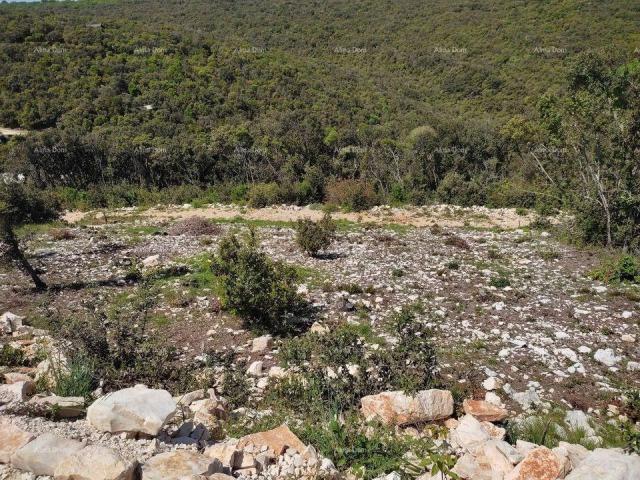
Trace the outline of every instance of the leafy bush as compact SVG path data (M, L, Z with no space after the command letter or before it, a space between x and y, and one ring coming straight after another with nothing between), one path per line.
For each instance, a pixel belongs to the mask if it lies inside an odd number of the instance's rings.
M97 379L103 380L105 390L115 390L142 383L150 387L184 390L191 379L188 369L179 367L175 361L176 354L174 349L148 335L147 326L151 317L149 311L151 303L144 291L141 296L133 301L128 312L117 309L108 312L91 309L86 315L77 315L67 318L55 316L51 319L51 329L54 336L61 341L69 361L70 368L68 373L59 373L65 388L81 391L89 388L89 378L92 379L91 389L97 388ZM90 375L92 369L94 374Z
M260 183L258 184L254 184L250 186L247 194L248 196L248 205L254 208L260 208L275 204L280 201L280 191L279 186L275 183Z
M201 217L191 217L178 222L173 225L167 230L170 235L187 235L191 236L210 235L216 235L220 233L220 227L208 220Z
M25 364L26 360L24 353L21 349L12 347L11 345L5 344L0 349L0 366L7 366L11 367L16 366L22 366Z
M314 222L309 219L302 219L297 221L296 228L296 242L306 253L312 256L316 256L319 251L327 248L332 242L335 236L336 224L332 219L330 214L326 213L320 221Z
M326 187L326 201L331 204L344 207L351 211L364 211L374 206L379 202L373 185L363 180L345 179L347 180L333 180L328 183Z
M592 278L598 280L608 283L621 282L640 283L640 258L628 254L624 254L617 257L610 258L605 260L594 270L590 273Z
M226 306L236 311L250 326L264 329L276 333L288 333L302 326L295 316L307 313L308 306L304 300L297 292L295 270L281 262L273 261L264 253L259 250L255 231L251 230L249 238L244 242L234 235L227 236L221 241L217 255L212 264L213 272L221 276Z

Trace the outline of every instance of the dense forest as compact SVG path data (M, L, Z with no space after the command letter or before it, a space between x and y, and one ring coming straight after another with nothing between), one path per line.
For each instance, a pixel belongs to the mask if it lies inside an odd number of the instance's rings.
M56 189L62 200L73 206L129 205L149 199L247 201L256 206L274 202L312 203L327 200L359 209L379 202L422 203L437 200L466 204L535 207L542 212L567 206L584 213L586 239L629 246L637 236L640 213L638 144L640 56L640 3L627 0L601 2L574 0L556 2L413 0L302 1L140 1L55 2L0 5L0 127L30 129L29 136L1 138L0 167L6 174L27 174L38 188Z

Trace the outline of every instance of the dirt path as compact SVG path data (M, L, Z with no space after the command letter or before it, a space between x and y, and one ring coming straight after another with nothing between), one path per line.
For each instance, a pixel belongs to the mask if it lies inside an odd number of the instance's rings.
M347 213L337 212L333 214L333 218L360 223L387 224L395 224L419 227L425 227L437 224L442 226L457 227L467 226L483 228L498 227L504 229L513 229L527 226L536 218L535 214L531 213L520 215L513 208L493 209L482 207L465 208L447 205L433 205L431 206L395 208L383 206L359 213ZM149 219L166 220L187 218L196 216L213 219L227 219L240 218L248 220L275 221L294 221L304 218L316 220L322 217L323 211L309 207L285 206L273 206L255 209L232 205L216 205L199 208L193 208L189 206L176 206L156 207L148 209L135 209L129 208L110 211L109 216L121 217L134 216ZM99 215L97 211L72 211L65 214L64 219L71 224Z

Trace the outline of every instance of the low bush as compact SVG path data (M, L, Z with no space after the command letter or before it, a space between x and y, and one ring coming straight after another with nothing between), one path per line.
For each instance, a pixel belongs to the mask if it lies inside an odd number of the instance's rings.
M250 186L247 194L249 206L253 208L260 208L279 203L281 201L280 188L276 183L258 183Z
M312 256L316 256L320 250L324 250L329 247L335 237L336 224L327 212L320 221L316 222L309 219L302 219L297 221L296 228L296 242L306 253Z
M464 250L470 250L471 248L470 244L463 238L456 235L450 235L444 240L445 245L452 246Z
M351 211L364 211L378 204L378 197L372 184L363 180L347 179L345 180L333 180L328 183L326 187L326 201L330 204L341 206Z
M485 187L475 179L467 180L460 174L452 171L447 174L440 183L437 189L437 195L439 200L445 203L464 206L483 205L486 203L486 194Z
M308 305L297 292L296 271L283 263L271 260L265 253L260 251L255 231L251 230L247 241L242 241L235 235L230 235L222 239L217 254L212 263L213 272L220 276L224 294L224 304L242 317L249 326L275 333L286 334L298 330L304 326L298 316L308 313Z
M426 473L434 475L441 473L452 476L442 478L458 478L450 472L456 461L455 457L442 452L431 437L416 438L405 435L398 435L392 429L376 424L363 425L355 415L348 415L344 422L333 419L325 423L306 422L294 430L304 442L314 445L322 455L331 458L338 469L342 471L349 470L356 478L369 479L378 478L392 471L399 472L403 478L414 478Z
M197 216L195 217L191 217L178 222L173 225L167 230L170 235L186 235L190 236L213 235L219 234L221 230L219 226L206 219Z
M640 283L640 258L627 254L623 254L618 256L605 259L598 267L591 272L591 278L608 283L624 282L633 283Z
M21 349L12 347L11 345L5 344L0 349L0 366L7 366L11 367L18 366L22 366L26 364L26 359L24 353Z
M147 329L151 317L150 310L152 304L144 292L139 297L129 301L129 307L127 311L117 308L110 311L90 307L85 315L76 314L71 317L53 316L50 323L52 333L61 343L69 362L69 371L59 373L64 389L79 391L97 388L97 379L103 380L103 387L106 391L119 389L142 383L150 387L181 391L186 390L191 381L191 376L188 368L178 366L176 351L164 343L149 336Z

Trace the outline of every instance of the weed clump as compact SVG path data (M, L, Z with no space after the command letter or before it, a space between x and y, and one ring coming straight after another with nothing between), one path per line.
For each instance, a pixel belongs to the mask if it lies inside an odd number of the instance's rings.
M296 242L305 252L311 256L315 257L319 251L324 250L329 247L335 238L336 224L328 213L327 212L319 222L314 222L309 219L302 219L297 221L296 228Z
M445 245L452 246L464 250L469 250L472 248L467 241L461 237L454 235L449 235L445 241Z
M193 236L216 235L220 233L220 227L208 220L201 217L191 217L178 222L171 226L168 230L169 235L177 236L182 235Z
M251 230L247 241L242 241L235 235L229 235L221 241L218 252L212 264L213 272L221 277L225 306L232 309L245 320L249 326L275 333L288 334L302 327L298 317L308 312L308 305L297 291L295 270L281 262L271 260L265 253L260 251L255 231Z

